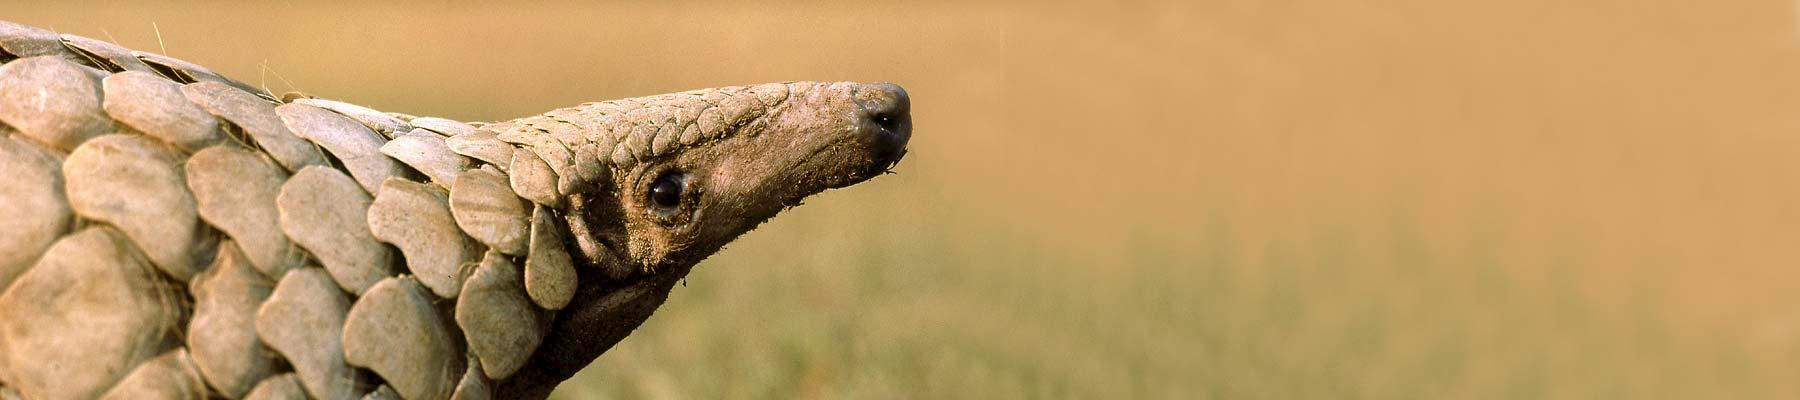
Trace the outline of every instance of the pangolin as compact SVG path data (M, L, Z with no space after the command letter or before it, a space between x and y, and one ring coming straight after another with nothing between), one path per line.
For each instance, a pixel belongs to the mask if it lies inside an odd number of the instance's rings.
M852 185L890 171L905 153L912 132L908 94L888 83L792 82L717 88L581 104L509 121L478 123L378 111L353 104L293 94L278 97L195 64L94 39L0 21L0 399L185 398L448 399L541 398L643 323L696 263L773 216L817 192Z

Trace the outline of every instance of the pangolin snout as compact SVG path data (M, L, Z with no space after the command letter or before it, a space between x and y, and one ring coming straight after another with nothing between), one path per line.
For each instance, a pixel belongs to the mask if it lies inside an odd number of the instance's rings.
M866 135L876 159L875 167L884 171L898 162L906 152L906 147L911 135L912 124L910 112L910 102L907 92L898 85L890 83L859 84L855 91L855 99L861 111L862 134Z

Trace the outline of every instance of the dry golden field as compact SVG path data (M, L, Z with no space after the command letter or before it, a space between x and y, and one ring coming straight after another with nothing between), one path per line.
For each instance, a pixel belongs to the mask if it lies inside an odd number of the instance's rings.
M823 195L769 223L699 267L650 322L560 390L559 398L1122 398L1217 399L1666 398L1800 398L1800 30L1794 2L1494 1L1172 1L1045 5L1034 3L868 3L505 4L472 2L383 5L289 1L269 3L5 4L0 18L166 52L280 92L299 90L401 112L476 120L506 119L580 102L713 86L787 80L894 81L911 91L915 116L913 151L895 175Z

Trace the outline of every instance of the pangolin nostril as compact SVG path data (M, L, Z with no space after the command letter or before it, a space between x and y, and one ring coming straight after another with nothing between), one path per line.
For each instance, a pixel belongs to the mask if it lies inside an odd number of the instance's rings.
M870 116L871 120L877 125L887 132L896 132L899 128L899 118L896 117L888 113L879 113Z
M864 84L857 88L855 96L863 116L869 124L880 129L883 133L898 138L902 147L910 135L910 102L906 91L898 85L887 83L877 83L875 84Z

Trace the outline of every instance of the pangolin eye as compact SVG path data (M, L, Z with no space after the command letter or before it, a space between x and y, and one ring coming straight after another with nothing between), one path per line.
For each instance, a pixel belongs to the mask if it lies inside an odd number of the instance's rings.
M650 202L658 208L674 208L679 205L685 185L685 179L682 173L672 171L659 176L651 185L648 195Z

